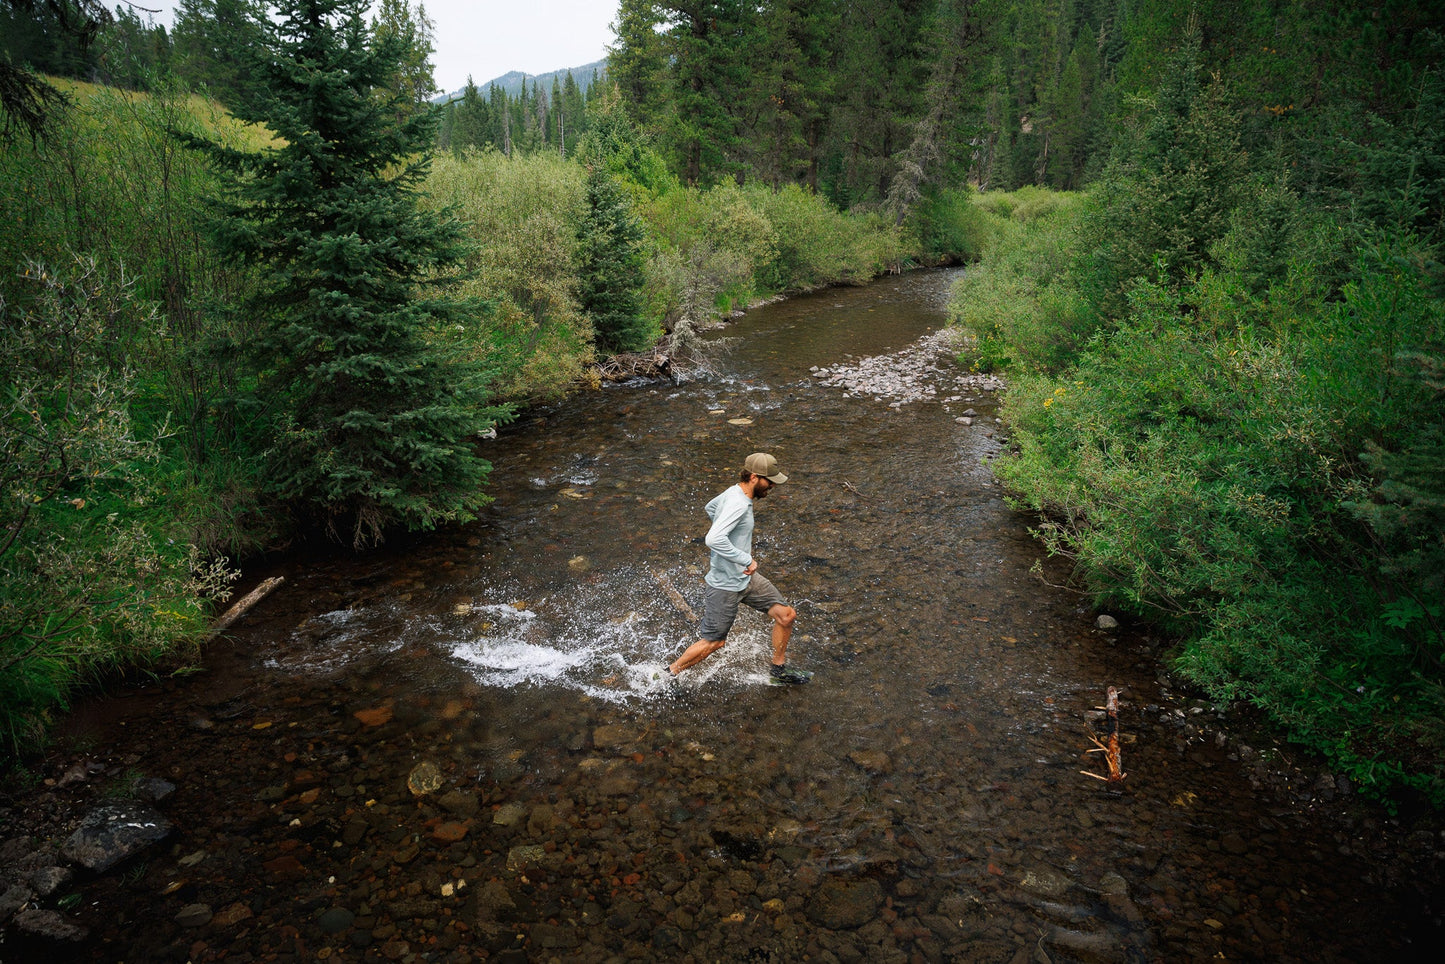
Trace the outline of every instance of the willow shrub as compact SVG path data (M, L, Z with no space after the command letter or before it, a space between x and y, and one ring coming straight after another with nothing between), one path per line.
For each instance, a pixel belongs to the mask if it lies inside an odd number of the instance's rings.
M109 671L189 658L206 627L208 599L223 597L227 571L221 563L204 564L189 542L197 511L174 497L158 431L135 426L131 416L136 381L129 367L111 361L110 330L119 323L138 330L160 325L155 312L140 305L120 283L85 261L58 272L33 262L22 272L9 300L0 300L0 361L8 375L0 387L0 533L0 747L15 753L42 743L48 723L75 687Z
M1074 558L1079 576L1098 598L1165 622L1183 640L1176 665L1217 699L1250 701L1377 792L1412 785L1445 802L1445 734L1439 722L1445 699L1438 567L1444 559L1440 486L1423 467L1440 448L1441 394L1409 359L1440 359L1445 305L1427 282L1424 252L1399 239L1362 244L1341 297L1311 313L1273 308L1310 303L1277 288L1265 303L1250 296L1250 282L1208 273L1183 299L1155 284L1135 283L1126 315L1114 331L1096 336L1071 368L1014 375L1006 415L1018 447L996 469L1021 504L1042 513L1040 533L1051 551ZM1422 520L1436 531L1400 531L1403 520Z
M976 262L990 246L999 227L998 217L976 202L977 193L971 186L960 189L944 189L928 195L909 216L910 225L918 239L923 257L930 263Z
M864 283L911 257L898 233L878 214L840 212L821 197L810 193L794 183L774 191L762 185L751 185L745 190L749 202L771 225L774 242L772 258L757 269L757 284L763 291L792 292L832 284Z
M559 397L582 379L585 367L594 360L593 331L579 304L579 229L585 214L585 170L550 153L508 157L494 151L470 151L460 156L436 156L425 189L431 204L455 207L475 241L475 249L466 266L471 276L460 293L489 301L493 309L451 333L469 354L501 372L496 389L507 400L539 400Z
M1079 196L1035 187L1013 192L990 192L974 197L973 206L990 224L980 263L971 267L955 285L950 302L951 322L962 329L967 339L962 361L977 370L1052 370L1070 361L1094 333L1096 319L1071 276L1080 220Z
M827 285L865 282L916 255L896 230L875 214L840 212L827 201L792 184L776 191L762 184L738 185L725 183L709 189L675 188L652 199L641 209L653 229L657 263L651 272L661 288L653 297L669 314L696 315L700 291L709 295L713 311L726 311L744 304L756 296L797 292Z
M269 527L256 510L254 460L246 457L250 434L223 402L240 388L234 347L245 335L246 319L220 308L245 293L252 281L247 273L222 263L204 236L206 199L214 193L216 181L202 159L178 145L172 130L206 131L237 145L267 138L264 132L242 129L211 102L172 89L143 94L63 81L76 106L60 115L50 136L34 143L21 138L0 145L0 194L10 215L0 226L0 296L27 297L20 273L26 258L62 265L82 256L126 289L130 299L159 306L158 325L132 323L141 313L115 317L108 326L104 351L110 365L134 365L136 373L130 396L131 415L149 429L168 422L171 433L159 443L176 503L225 505L216 515L176 512L197 521L193 540L210 551L229 552L264 539Z
M663 307L666 313L700 323L748 302L760 289L758 277L777 257L777 236L773 224L749 199L749 194L732 183L706 189L678 187L656 196L638 209L652 230L656 263L648 270L652 287L650 304Z

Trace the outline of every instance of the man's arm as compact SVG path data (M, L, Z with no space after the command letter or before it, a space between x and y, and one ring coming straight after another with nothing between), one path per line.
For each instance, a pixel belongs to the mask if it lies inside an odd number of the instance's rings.
M731 562L745 569L747 575L757 566L749 553L734 545L728 536L751 507L745 502L728 500L721 508L704 540L709 549Z

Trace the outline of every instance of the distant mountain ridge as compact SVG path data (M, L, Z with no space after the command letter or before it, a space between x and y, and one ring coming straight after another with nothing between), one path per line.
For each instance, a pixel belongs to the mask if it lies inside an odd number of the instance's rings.
M594 71L599 80L606 75L607 59L605 58L578 67L562 68L551 72L533 75L517 71L512 71L486 82L475 84L483 94L494 84L510 97L520 95L524 81L530 90L539 83L549 92L553 79L563 81L569 72L577 84L584 89L591 83ZM442 105L462 97L466 87L464 87L452 92L440 94L432 99L432 103Z

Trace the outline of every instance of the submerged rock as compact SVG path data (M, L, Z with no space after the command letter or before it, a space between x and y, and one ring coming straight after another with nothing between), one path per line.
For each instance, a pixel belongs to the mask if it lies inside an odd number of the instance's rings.
M57 942L79 942L85 939L88 933L85 929L71 923L56 911L33 908L26 908L17 913L13 920L14 927L20 932L29 936Z
M443 783L443 777L438 767L429 761L424 761L415 767L408 776L407 785L411 793L416 796L424 796L439 790Z
M870 878L862 880L828 880L821 885L807 909L808 916L815 924L834 930L844 928L858 928L872 920L877 914L884 898L882 888L878 881Z
M61 849L65 859L97 872L102 872L167 837L171 831L171 823L157 811L140 803L121 803L101 806L87 815Z
M1019 881L1019 886L1027 892L1040 896L1057 896L1072 887L1072 881L1062 872L1046 867L1039 867L1024 872Z

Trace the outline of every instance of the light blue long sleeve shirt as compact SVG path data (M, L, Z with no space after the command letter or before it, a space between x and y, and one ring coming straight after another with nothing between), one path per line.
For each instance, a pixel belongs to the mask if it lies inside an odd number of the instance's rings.
M713 523L704 540L710 551L710 567L705 577L707 584L717 588L732 591L741 591L749 585L750 577L743 572L752 562L751 549L754 526L753 500L737 485L733 485L708 503L704 509Z

